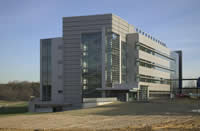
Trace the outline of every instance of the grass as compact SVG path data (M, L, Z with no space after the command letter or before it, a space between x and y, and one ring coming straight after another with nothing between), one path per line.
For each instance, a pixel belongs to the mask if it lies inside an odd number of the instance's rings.
M28 102L22 101L0 101L0 115L11 115L16 114L14 115L18 114L27 113L28 111Z
M185 99L177 99L173 101L163 102L156 101L158 102L145 103L119 102L114 103L109 105L101 106L93 108L86 109L74 110L62 112L58 112L58 114L66 114L78 116L97 115L109 116L122 115L162 115L166 113L166 112L171 114L188 114L188 110L189 111L193 109L200 108L200 104L199 100ZM29 114L39 114L37 113L28 113L28 102L24 101L1 101L0 99L0 116L4 115L8 115Z
M9 112L4 115L17 114L17 115L6 117L0 117L0 131L7 130L11 131L14 130L21 129L33 131L36 129L39 131L76 131L80 130L87 131L99 131L110 130L114 131L138 130L142 131L155 130L155 131L168 129L171 130L188 130L193 131L200 130L200 117L198 113L189 112L193 109L200 108L199 100L185 99L175 99L177 100L152 101L148 103L130 102L116 102L112 104L97 107L93 108L72 110L62 112L50 113L42 113L40 114L36 113L32 113L35 115L26 115L30 113L22 112L15 108L20 107L23 109L24 106L27 110L27 102L8 102L4 101L0 103L6 105L7 103L7 108L14 107L11 111L7 111Z
M116 102L112 104L101 106L100 106L93 108L84 109L67 111L63 112L58 112L58 114L65 114L77 116L97 115L108 116L126 115L130 116L131 114L132 116L139 115L180 115L193 114L192 112L191 114L192 109L199 109L200 107L199 100L181 99L176 99L178 100L170 101L155 101L147 103L131 102Z

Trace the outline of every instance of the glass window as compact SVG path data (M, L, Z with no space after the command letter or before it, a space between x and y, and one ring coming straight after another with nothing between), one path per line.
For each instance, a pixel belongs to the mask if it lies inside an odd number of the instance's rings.
M140 79L138 80L141 82L153 83L162 84L168 84L169 86L170 83L168 79L161 78L157 77L151 76L141 74L138 76L136 77Z
M83 51L87 51L87 45L83 45Z
M107 76L106 83L106 87L112 87L112 84L115 83L119 83L119 71L120 67L119 65L120 61L119 57L120 59L120 51L119 47L120 47L119 35L115 33L111 32L107 32L106 35L106 53L105 51L106 55L106 71L107 75L105 76Z
M84 73L88 72L88 69L86 68L84 69L83 70Z
M87 68L87 64L84 60L83 65L84 66L82 67Z
M87 56L88 55L87 52L83 52L83 56Z
M97 91L96 88L101 88L101 51L101 42L102 44L101 32L95 32L93 33L82 33L81 35L82 51L82 60L83 62L82 69L83 95L84 98L95 97L100 97L100 92Z
M163 66L156 64L146 60L142 59L138 60L139 65L144 67L151 68L155 69L160 71L169 73L174 72L173 70Z
M51 39L44 39L46 40L42 40L42 64L41 62L42 66L41 65L42 69L42 81L43 79L42 84L42 100L47 101L51 100L51 65L52 67L51 62Z
M152 49L145 47L141 42L140 45L137 45L136 48L138 47L139 49L140 50L153 55L157 56L161 58L169 61L172 60L174 61L175 60L169 57L171 56L168 56L168 55L161 52L152 48Z
M87 84L87 79L83 79L83 84Z

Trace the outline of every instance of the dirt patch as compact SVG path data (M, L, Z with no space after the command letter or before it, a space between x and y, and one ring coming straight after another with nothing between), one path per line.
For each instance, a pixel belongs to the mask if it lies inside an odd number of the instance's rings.
M79 130L86 131L86 130L91 131L97 130L98 131L103 131L107 130L120 131L134 130L143 131L153 130L157 131L162 130L192 130L190 131L200 130L200 117L199 113L192 113L191 110L194 109L199 109L198 105L194 104L192 105L188 103L162 102L138 103L122 103L118 102L113 104L94 108L85 109L68 111L56 113L50 113L27 115L5 116L0 116L0 130L7 130L11 129L16 130L18 129L23 130L28 130L32 131L36 129L40 130L51 131L75 131Z

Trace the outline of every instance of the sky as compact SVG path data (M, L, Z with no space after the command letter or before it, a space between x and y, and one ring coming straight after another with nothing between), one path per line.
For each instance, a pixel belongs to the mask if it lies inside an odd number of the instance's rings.
M195 78L200 77L200 7L200 0L132 0L59 0L0 0L0 83L4 83L15 80L24 81L39 81L40 77L40 62L39 58L40 44L40 39L54 37L62 37L62 17L87 15L111 13L115 14L126 20L130 24L135 26L150 34L156 38L161 40L166 43L171 50L183 50L183 78Z

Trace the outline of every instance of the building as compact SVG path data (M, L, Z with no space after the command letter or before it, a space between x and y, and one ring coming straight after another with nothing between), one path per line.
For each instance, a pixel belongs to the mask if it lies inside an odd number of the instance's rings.
M175 51L172 53L163 42L140 30L129 24L124 20L117 16L112 14L105 14L101 15L80 16L70 17L63 17L63 37L59 38L41 39L41 88L40 107L46 103L48 107L52 105L70 105L74 107L80 107L84 98L111 97L116 97L121 101L144 100L148 99L150 97L170 94L171 83L169 81L172 77L178 79L177 72L178 58Z

